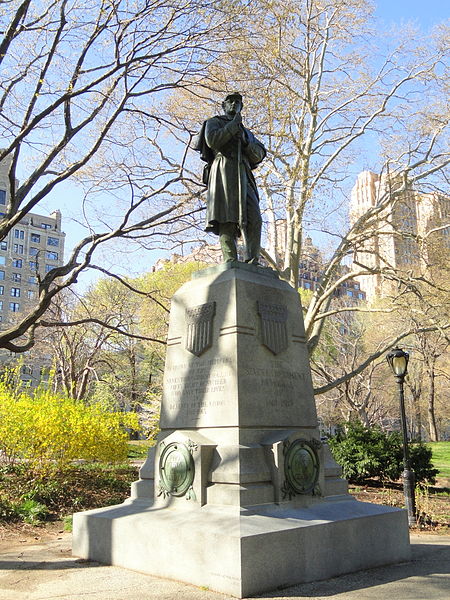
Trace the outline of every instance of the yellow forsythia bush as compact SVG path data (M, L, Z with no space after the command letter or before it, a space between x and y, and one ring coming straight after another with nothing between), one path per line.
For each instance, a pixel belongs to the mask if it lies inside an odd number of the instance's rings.
M110 412L99 404L86 405L82 402L42 389L36 390L32 396L11 387L0 379L0 452L7 461L13 462L19 459L26 459L32 467L41 470L52 465L58 468L62 468L77 459L117 462L124 460L127 455L127 442L129 438L126 428L139 430L137 414L132 413Z

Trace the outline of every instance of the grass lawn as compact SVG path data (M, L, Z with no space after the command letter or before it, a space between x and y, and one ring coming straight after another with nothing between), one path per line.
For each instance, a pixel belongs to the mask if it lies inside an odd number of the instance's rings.
M432 450L432 462L435 468L439 469L438 477L446 478L450 478L450 442L434 442L429 444Z
M128 459L135 460L144 460L147 456L149 448L154 445L154 441L142 440L138 440L136 441L132 441L128 442Z

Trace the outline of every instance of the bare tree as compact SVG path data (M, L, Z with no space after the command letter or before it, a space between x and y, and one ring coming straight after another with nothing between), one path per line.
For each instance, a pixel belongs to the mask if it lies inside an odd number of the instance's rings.
M137 304L139 296L116 281L105 279L99 282L82 296L77 296L69 289L59 294L55 299L42 323L44 329L40 330L33 352L52 357L55 374L55 384L72 397L80 400L89 397L93 382L103 380L104 374L114 370L112 357L123 350L124 346L128 349L127 340L130 340L130 346L147 338L138 334L139 314Z
M99 225L78 242L64 265L52 270L40 278L38 302L21 320L0 333L0 346L14 352L23 352L34 344L34 331L51 302L60 292L73 284L101 247L117 239L142 235L151 236L164 231L186 212L185 197L171 198L165 192L176 186L182 176L183 160L163 173L142 191L133 187L126 166L126 156L132 155L132 149L126 146L128 131L138 132L145 116L146 130L159 130L165 125L159 116L158 105L164 102L168 92L178 87L188 87L201 81L206 65L216 58L220 42L228 34L227 15L206 0L156 1L106 0L88 4L76 0L59 0L47 1L13 0L3 4L0 20L0 134L2 139L0 161L7 165L9 182L5 214L0 222L0 238L4 237L11 229L63 182L76 178L85 182L95 175L94 159L98 153L112 171L124 173L123 180L129 183L128 205L116 215L103 216ZM145 144L152 145L147 136Z
M367 427L376 424L384 426L387 420L393 418L392 406L387 400L386 390L383 385L383 368L382 361L372 361L364 371L349 379L345 378L347 374L359 366L367 357L367 344L373 332L373 325L361 314L350 312L341 312L328 318L321 340L311 358L313 381L316 389L332 384L327 392L317 397L318 414L325 420L332 418L333 422L346 421L356 417ZM334 385L337 380L342 380L340 384ZM327 416L332 405L333 412ZM341 305L349 302L340 300Z
M56 373L56 383L70 396L82 399L90 397L99 383L103 384L115 398L115 403L123 407L134 408L141 404L146 391L151 391L155 397L161 394L160 380L166 343L170 298L179 286L189 279L192 273L204 265L188 263L184 264L169 264L161 271L146 274L136 279L126 279L114 274L107 274L80 296L69 289L58 295L45 316L40 321L40 327L34 352L52 356ZM102 268L97 267L102 272L106 271Z
M439 441L440 435L437 417L438 411L437 403L442 407L448 407L448 395L446 391L449 375L446 363L446 356L449 346L449 341L441 334L438 332L431 335L416 334L413 338L413 352L418 360L422 363L422 370L425 377L424 387L421 391L426 400L426 412L428 428L428 434L430 441ZM438 381L443 377L446 384L440 387L440 394L438 394Z
M423 433L423 424L421 402L422 394L424 386L423 383L423 369L421 363L418 364L418 361L410 361L408 368L408 375L405 381L411 400L411 404L410 425L409 430L411 433L411 438L421 441Z
M423 271L403 270L383 259L375 268L371 262L355 263L350 270L341 267L373 239L402 234L396 230L392 218L393 209L411 189L449 192L446 171L450 158L448 150L448 112L443 99L448 97L448 78L442 76L448 48L443 27L424 45L409 29L392 44L391 40L377 38L371 18L372 4L363 0L344 2L316 1L272 3L262 0L251 5L253 10L260 10L259 18L250 20L247 43L237 46L222 71L214 64L213 78L224 81L232 70L234 86L244 92L246 117L252 121L252 127L266 142L269 156L258 172L259 184L266 207L270 243L264 255L269 264L278 269L294 287L298 287L299 263L302 259L304 230L320 229L324 238L335 240L305 315L305 327L311 353L317 348L327 319L343 311L380 311L380 307L344 307L333 304L334 293L344 282L359 276L380 274L393 282L397 296L416 295L424 285L435 291L436 285ZM342 214L342 205L347 206L349 191L349 164L361 161L361 156L385 176L386 185L380 188L375 203L349 226ZM322 393L357 376L388 349L415 331L415 325L407 319L339 378L317 387L316 393ZM448 321L437 323L430 315L420 325L424 333L449 326ZM449 226L448 213L439 225L442 230ZM393 312L392 306L384 305L381 311ZM377 143L382 152L372 152ZM381 42L383 51L376 47Z

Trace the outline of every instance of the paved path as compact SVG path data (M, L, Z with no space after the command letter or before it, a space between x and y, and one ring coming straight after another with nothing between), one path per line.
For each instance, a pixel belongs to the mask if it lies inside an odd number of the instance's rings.
M33 544L16 545L10 548L3 546L0 555L0 600L231 600L230 596L212 592L182 583L164 580L119 568L74 558L71 554L71 534L64 534L61 539ZM450 536L430 535L416 535L411 538L414 558L409 562L382 568L376 568L319 582L299 585L261 595L256 597L278 600L450 600Z

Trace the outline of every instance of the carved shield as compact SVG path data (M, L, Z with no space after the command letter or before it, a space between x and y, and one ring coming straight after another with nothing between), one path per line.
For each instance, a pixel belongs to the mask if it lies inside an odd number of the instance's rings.
M287 349L288 345L287 326L287 307L284 305L274 304L270 304L258 301L258 313L261 317L261 342L275 355Z
M212 333L213 319L215 315L216 302L210 302L192 308L186 309L185 313L187 326L187 331L185 348L194 355L199 356L212 346Z

